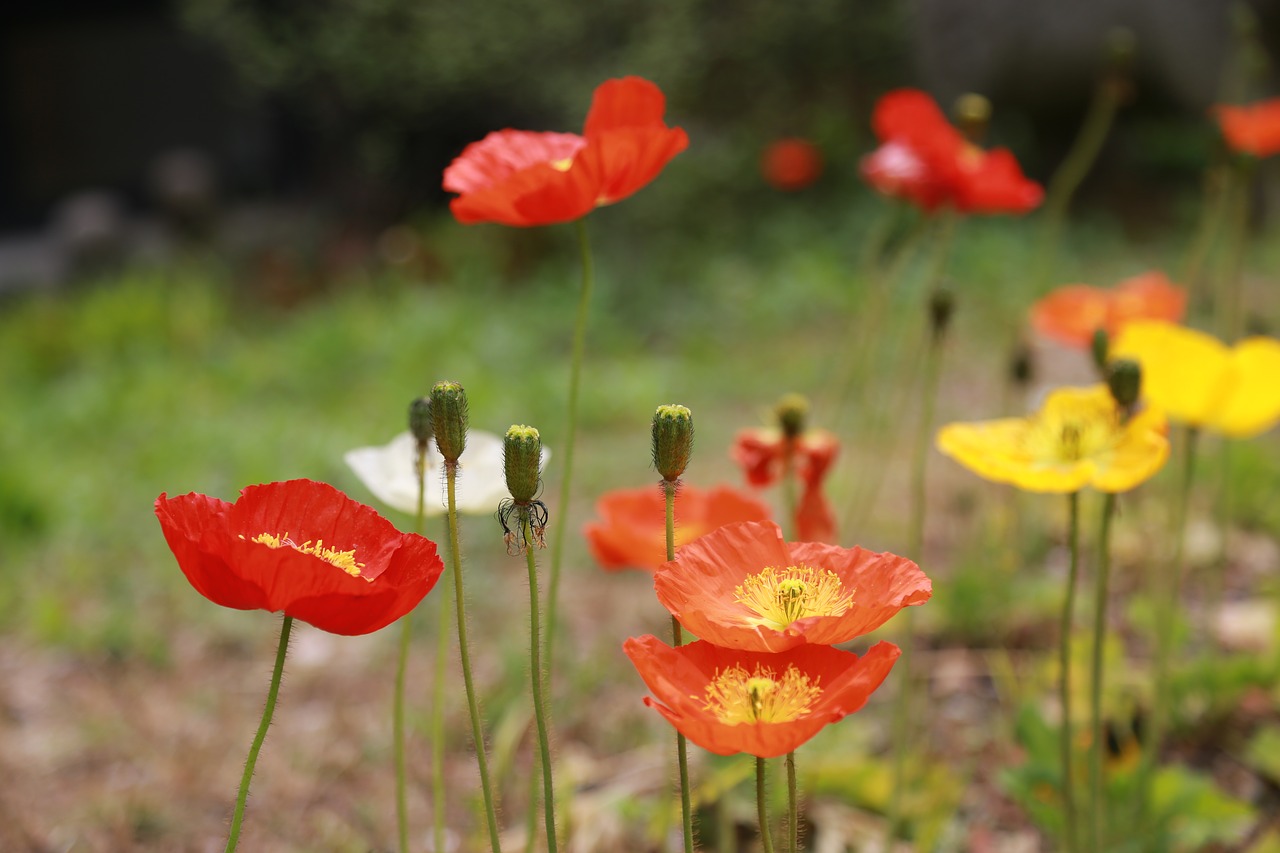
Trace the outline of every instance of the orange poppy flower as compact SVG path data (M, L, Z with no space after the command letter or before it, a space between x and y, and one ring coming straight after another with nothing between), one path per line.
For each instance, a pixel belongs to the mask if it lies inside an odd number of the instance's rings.
M197 591L216 604L235 609L278 611L335 634L354 635L374 632L411 611L435 584L444 568L434 543L420 535L400 533L373 509L350 499L329 485L304 479L246 487L234 504L196 493L170 498L163 493L154 504L165 537L183 572Z
M840 447L838 439L827 430L807 430L794 439L790 439L778 428L754 428L740 431L731 450L732 457L742 468L749 484L760 488L778 482L784 474L790 459L802 484L802 490L796 511L796 532L801 539L812 541L830 541L835 539L836 531L834 514L822 489L822 483L834 462Z
M1114 338L1126 324L1136 320L1164 320L1177 323L1185 313L1188 298L1185 290L1172 284L1163 272L1149 271L1123 281L1109 290L1081 284L1074 284L1058 288L1036 302L1030 311L1031 323L1039 334L1072 347L1089 348L1097 329L1105 330L1110 338Z
M948 120L932 97L920 90L900 89L889 92L879 100L872 115L872 127L882 144L861 162L861 174L877 191L892 197L905 198L929 212L947 204L964 213L1025 213L1038 206L1044 194L1040 185L1024 177L1015 158L1006 148L985 151L969 142Z
M816 145L806 139L791 137L777 140L765 148L761 161L761 171L767 183L777 190L790 192L805 189L817 181L823 171L823 161L821 153Z
M1213 107L1212 112L1218 123L1226 143L1234 151L1261 158L1280 153L1280 98L1274 98L1246 105L1218 105Z
M670 159L687 147L687 136L681 128L670 128L664 123L665 98L658 86L637 76L606 81L596 89L582 134L505 130L493 132L480 141L467 146L444 172L443 189L460 194L449 205L456 218L464 224L491 222L520 227L543 225L580 219L594 209L626 198L654 179Z
M805 644L834 645L873 631L906 606L922 604L931 597L931 582L914 562L896 555L815 543L786 543L778 526L770 522L744 522L724 526L684 546L675 561L664 563L655 574L655 591L660 602L694 635L723 647L778 652Z
M822 728L860 710L889 673L901 652L897 646L886 642L876 643L863 657L827 646L805 646L779 654L724 649L702 640L673 649L649 634L625 641L624 650L655 697L645 697L645 703L663 715L680 733L702 748L720 755L745 753L768 759L789 753L816 735Z
M597 501L596 510L600 520L591 522L583 529L591 551L597 562L608 571L635 568L653 571L666 562L666 514L665 495L657 487L609 491ZM704 490L683 483L677 491L675 500L676 544L680 546L726 524L743 521L770 520L772 511L764 503L753 497L726 486Z

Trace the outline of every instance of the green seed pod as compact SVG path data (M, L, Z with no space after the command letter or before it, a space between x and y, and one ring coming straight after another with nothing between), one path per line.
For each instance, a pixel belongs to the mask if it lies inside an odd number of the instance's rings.
M430 399L431 423L438 450L446 463L455 464L465 449L468 424L468 410L466 392L458 382L443 381L435 384L431 390Z
M1141 387L1141 369L1138 362L1126 359L1115 359L1108 364L1106 370L1106 378L1109 389L1118 406L1127 411L1132 410L1139 398Z
M1106 376L1110 341L1107 331L1103 328L1099 327L1094 333L1092 338L1090 352L1095 367L1101 375Z
M537 429L523 425L513 425L506 431L503 447L505 477L508 489L514 501L521 504L526 504L536 499L540 480L540 468L542 443Z
M991 118L992 110L991 102L985 96L975 93L967 93L960 96L955 102L954 113L956 123L970 142L977 143L984 137Z
M785 436L792 439L798 438L806 429L810 405L808 399L799 394L792 393L783 396L775 406L775 413L780 427Z
M690 460L692 451L694 428L691 410L682 405L673 404L658 406L652 421L652 452L654 465L665 480L674 482L682 475Z
M420 446L424 447L432 438L431 406L429 397L419 397L410 403L408 415L409 430Z
M955 308L955 300L950 290L943 288L938 288L931 293L928 306L931 335L931 339L935 345L944 337L949 327Z

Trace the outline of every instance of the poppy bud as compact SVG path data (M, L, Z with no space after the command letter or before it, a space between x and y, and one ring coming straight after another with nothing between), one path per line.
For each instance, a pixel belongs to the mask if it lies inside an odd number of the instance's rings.
M967 93L960 96L955 103L954 109L955 119L957 124L970 142L976 143L980 141L985 134L991 115L992 109L990 101L984 96L974 93Z
M933 291L930 297L928 307L932 340L936 344L945 335L954 311L954 298L949 290L942 287Z
M775 407L775 413L782 431L785 436L790 439L798 438L805 431L810 406L809 401L803 396L795 393L783 396Z
M1105 374L1108 386L1113 397L1120 408L1127 411L1131 410L1139 399L1141 383L1141 369L1138 362L1127 359L1117 359L1112 361L1107 365Z
M410 404L408 416L409 428L420 448L425 448L426 444L432 439L431 405L429 397L419 397Z
M1109 348L1109 336L1105 329L1100 327L1093 334L1090 351L1093 362L1100 374L1106 376Z
M1015 346L1009 362L1009 378L1015 385L1025 388L1030 384L1034 376L1034 364L1032 350L1026 342L1020 339Z
M688 464L691 456L694 430L691 411L686 406L673 404L658 406L652 421L652 451L654 465L666 481L675 481L681 476Z
M430 399L431 423L438 451L447 463L455 465L465 448L468 425L468 408L465 390L458 382L443 381L435 384L431 390Z
M1133 60L1136 52L1137 40L1132 30L1122 26L1117 26L1110 29L1106 36L1106 47L1109 59L1113 67L1122 70L1126 70Z
M538 429L523 425L513 425L506 432L503 446L504 472L508 490L516 503L526 504L534 500L537 496L540 479L540 466L542 445Z

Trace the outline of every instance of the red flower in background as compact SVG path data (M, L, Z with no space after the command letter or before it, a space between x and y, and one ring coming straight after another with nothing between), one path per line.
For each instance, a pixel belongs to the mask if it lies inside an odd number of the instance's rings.
M1072 347L1089 348L1096 330L1102 329L1113 339L1127 323L1137 320L1164 320L1176 323L1185 315L1187 300L1186 291L1172 284L1163 272L1149 271L1122 281L1109 290L1081 284L1074 284L1058 288L1036 302L1030 310L1031 323L1039 334Z
M524 227L571 221L586 215L596 207L611 204L633 194L656 177L669 160L688 146L685 131L665 125L665 96L655 84L636 76L607 81L596 88L582 134L508 130L496 131L466 148L444 172L443 189L460 194L449 205L456 218L464 224L491 222Z
M798 191L812 185L820 177L823 170L823 158L817 146L804 138L788 137L773 142L764 150L761 160L761 171L767 183L775 189L782 191Z
M1212 113L1217 120L1225 141L1232 150L1261 158L1280 153L1280 98L1274 98L1243 106L1227 105L1217 105L1212 108Z
M781 530L771 522L746 522L723 526L682 547L678 560L664 563L655 573L655 591L660 602L694 635L722 647L779 652L804 644L835 645L873 631L906 606L922 604L931 597L931 582L914 562L896 555L810 542L785 543Z
M279 611L335 634L356 635L379 630L412 610L433 587L444 568L434 543L421 536L401 533L373 509L352 500L329 485L304 479L246 487L234 504L196 493L170 498L163 493L154 504L165 537L183 572L196 590L216 604L235 609Z
M666 511L664 494L656 487L609 491L597 501L596 510L600 520L591 522L584 531L594 558L607 570L635 568L653 571L666 562ZM726 524L743 521L770 520L770 508L755 498L725 486L702 490L682 483L677 492L675 501L676 545L680 546Z
M817 734L822 728L860 710L889 673L901 652L896 645L885 642L877 643L863 657L826 646L805 646L779 654L724 649L701 640L675 649L667 646L651 635L626 640L624 650L655 697L644 699L692 742L714 754L729 755L741 752L767 759L791 752Z
M861 174L877 191L892 197L905 198L929 212L948 204L963 213L1025 213L1037 207L1044 196L1041 186L1025 177L1012 153L1002 148L986 151L970 143L948 120L931 96L917 89L898 89L885 94L876 105L871 122L881 146L861 160Z
M822 484L839 451L839 440L827 430L807 430L792 440L777 428L754 428L740 431L731 450L732 457L742 468L749 484L762 487L778 482L791 463L802 485L795 521L798 538L810 541L831 541L836 535L834 515L822 489Z

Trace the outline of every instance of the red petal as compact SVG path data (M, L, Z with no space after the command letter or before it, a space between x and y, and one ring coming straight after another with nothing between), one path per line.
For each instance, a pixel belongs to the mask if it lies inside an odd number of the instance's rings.
M665 97L657 85L641 77L630 76L622 78L607 80L596 88L584 127L584 136L589 138L608 131L657 125L664 127Z

